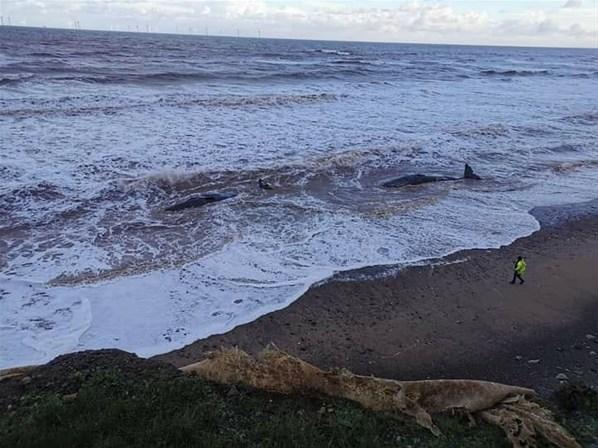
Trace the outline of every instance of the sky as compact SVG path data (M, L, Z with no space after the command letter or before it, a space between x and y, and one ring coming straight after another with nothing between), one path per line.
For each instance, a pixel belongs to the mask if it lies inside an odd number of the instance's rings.
M5 24L73 28L77 22L82 29L164 32L238 36L363 41L539 46L580 47L598 48L598 0L305 0L21 0L0 0L0 15Z

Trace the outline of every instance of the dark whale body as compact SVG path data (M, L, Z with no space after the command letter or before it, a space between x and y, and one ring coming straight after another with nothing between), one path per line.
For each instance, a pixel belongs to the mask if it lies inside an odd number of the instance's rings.
M269 183L262 181L264 180L260 178L258 181L258 185L260 189L267 190L273 190L273 188Z
M418 174L402 176L383 183L382 186L388 188L398 188L413 185L417 185L434 182L445 181L454 181L462 179L471 179L480 180L481 178L475 174L469 165L465 164L464 174L462 178L449 177L445 176L434 176Z
M237 196L235 193L209 193L190 197L183 201L175 204L165 209L167 211L179 211L184 210L190 208L194 208L203 206L211 203L218 202Z
M389 188L398 188L410 185L418 185L426 183L437 182L442 181L459 180L456 178L450 177L432 176L420 174L414 174L400 177L383 183L382 186Z

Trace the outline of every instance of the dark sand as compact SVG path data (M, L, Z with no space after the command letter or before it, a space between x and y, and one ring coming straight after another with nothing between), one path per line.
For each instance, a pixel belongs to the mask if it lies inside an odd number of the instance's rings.
M206 352L222 346L237 346L252 353L258 352L272 341L281 349L324 368L345 367L357 373L405 380L435 378L466 378L490 380L532 387L546 395L560 383L554 376L564 372L571 381L582 380L591 385L598 385L598 230L598 201L577 206L537 209L533 212L542 224L541 230L506 247L494 250L471 250L459 252L428 266L406 268L392 277L353 281L335 279L313 288L286 309L272 313L224 334L198 341L182 349L155 357L180 366L202 359ZM519 253L526 257L528 266L525 285L511 285L512 263Z

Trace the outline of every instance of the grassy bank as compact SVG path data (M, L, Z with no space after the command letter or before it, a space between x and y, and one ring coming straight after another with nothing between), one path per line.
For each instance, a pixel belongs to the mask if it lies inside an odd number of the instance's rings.
M0 447L227 447L238 446L273 447L409 447L506 447L510 446L499 429L481 423L471 429L465 416L442 416L436 419L446 437L437 438L419 427L411 419L367 411L350 402L337 400L279 396L242 388L219 386L194 377L185 377L172 367L139 359L131 355L115 351L103 351L77 355L69 355L35 371L27 378L0 382ZM598 400L595 393L581 388L562 393L560 399L565 423L583 443L589 443L598 432Z

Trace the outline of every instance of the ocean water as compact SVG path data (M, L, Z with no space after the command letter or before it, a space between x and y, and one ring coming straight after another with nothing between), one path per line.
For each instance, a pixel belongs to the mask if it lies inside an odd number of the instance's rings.
M0 357L0 368L47 361L60 353L113 346L147 356L174 349L211 334L220 333L291 303L311 286L338 272L373 265L408 265L463 249L499 247L540 228L528 211L535 206L568 203L598 198L598 50L580 50L351 43L64 31L2 27L0 31ZM380 188L382 181L413 172L460 176L467 161L484 180L445 182L395 190ZM234 199L172 214L163 209L191 195L204 192L236 192ZM276 187L271 192L256 188L260 176Z

